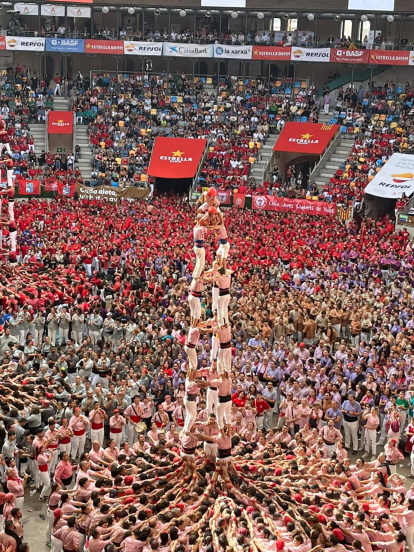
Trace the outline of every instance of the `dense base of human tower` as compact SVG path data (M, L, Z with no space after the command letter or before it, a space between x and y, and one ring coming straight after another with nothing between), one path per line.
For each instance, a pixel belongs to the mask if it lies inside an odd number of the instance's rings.
M167 552L369 551L403 552L404 543L413 545L414 479L412 348L414 344L412 242L407 231L395 231L390 218L345 222L335 219L221 208L214 188L206 191L195 206L176 196L157 196L151 202L113 203L67 199L18 201L10 210L3 205L6 226L0 268L1 309L0 318L0 480L0 552L28 552L49 547L55 552ZM15 241L7 233L14 220L18 230Z

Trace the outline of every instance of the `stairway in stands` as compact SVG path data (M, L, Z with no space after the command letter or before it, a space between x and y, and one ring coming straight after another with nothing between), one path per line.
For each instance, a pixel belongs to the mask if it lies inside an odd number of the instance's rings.
M83 178L85 182L91 180L91 166L90 162L91 158L91 152L89 146L88 126L81 124L75 124L75 145L79 145L81 149L81 157L76 165L80 170Z
M35 153L38 157L42 151L46 149L46 135L47 129L46 124L35 124L31 123L29 126L30 132L33 136L34 140Z
M349 137L349 135L342 135L341 140L333 153L328 156L321 165L321 169L319 175L315 178L315 182L320 190L331 178L332 178L339 167L346 159L352 149L353 143L354 143L353 136ZM320 123L329 123L333 115L328 115L320 111L319 120Z

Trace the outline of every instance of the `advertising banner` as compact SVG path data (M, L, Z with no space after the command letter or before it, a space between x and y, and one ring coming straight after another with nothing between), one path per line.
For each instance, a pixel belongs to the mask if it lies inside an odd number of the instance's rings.
M390 12L394 11L394 0L348 0L348 10L371 11L375 11L382 12L386 11Z
M56 16L60 17L64 17L65 15L65 7L62 5L44 4L42 5L41 6L41 15L45 16L56 17Z
M38 4L28 3L15 3L14 6L14 10L20 12L20 15L29 16L29 15L33 15L37 16L39 13L39 6Z
M124 54L124 42L116 40L100 40L86 39L85 44L85 52L88 53L113 54Z
M214 45L208 45L186 44L163 42L163 53L165 56L194 58L200 57L204 58L207 57L211 58L214 54Z
M401 66L409 64L409 51L378 50L370 50L370 56L369 63L379 65L397 65Z
M101 200L116 201L122 199L127 199L131 200L136 199L145 199L149 194L149 188L142 188L130 187L123 189L107 186L98 186L90 188L80 184L77 185L77 192L80 200Z
M91 8L87 7L73 6L68 6L67 9L67 17L84 18L91 18Z
M252 60L280 60L291 61L291 47L287 47L257 46L253 46Z
M369 63L369 50L347 49L334 49L334 48L330 50L330 61L333 62L345 63L358 64L365 64Z
M252 46L247 45L245 46L233 46L218 44L214 45L214 57L220 58L245 59L252 60Z
M201 7L209 7L234 8L245 8L246 6L246 0L201 0Z
M124 44L124 54L143 56L162 56L163 42L147 42L129 41L125 41Z
M48 114L48 134L73 134L73 111L50 111Z
M45 48L45 38L25 37L6 37L6 50L23 50L43 52Z
M321 216L334 217L336 214L336 204L318 201L305 200L284 198L280 198L275 196L261 195L252 195L252 209L257 210L283 212L290 212L296 214L305 214L317 216Z
M5 50L6 48L6 37L4 36L0 36L0 50Z
M84 53L85 49L85 40L81 39L70 39L66 38L62 39L56 38L46 38L46 51L50 51L72 53Z
M329 124L288 122L285 125L274 147L274 151L280 151L319 155L322 154L332 139L339 130L339 125Z
M177 138L156 137L148 171L149 175L162 178L176 178L180 179L185 178L193 178L196 172L206 146L206 140L202 139Z
M312 48L292 47L291 52L291 61L298 61L321 62L330 62L330 56L331 48Z
M365 189L365 193L378 197L397 199L401 197L403 192L408 198L414 191L414 156L397 153L394 153L383 166L380 170L369 183Z

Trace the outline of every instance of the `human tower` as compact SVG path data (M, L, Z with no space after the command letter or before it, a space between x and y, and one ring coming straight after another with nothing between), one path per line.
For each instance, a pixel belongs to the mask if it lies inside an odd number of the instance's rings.
M188 367L186 376L184 405L186 412L184 426L181 433L182 457L191 464L194 460L194 455L200 440L204 442L204 449L207 457L221 465L223 470L231 459L231 435L230 431L231 415L231 329L228 312L230 297L231 272L226 265L230 247L223 216L215 188L210 188L199 197L196 222L193 230L194 250L196 260L189 289L189 303L191 320L185 347L188 360ZM213 334L209 368L204 371L198 370L197 345L203 332ZM205 284L211 284L212 300L212 319L201 322L201 297ZM218 243L215 258L210 269L205 270L206 258L205 246L207 235L212 232L217 233ZM201 387L207 388L207 398L206 419L198 419L196 401Z

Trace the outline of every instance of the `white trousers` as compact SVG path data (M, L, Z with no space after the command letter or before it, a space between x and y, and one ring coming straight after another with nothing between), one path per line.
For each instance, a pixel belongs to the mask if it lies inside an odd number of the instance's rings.
M407 541L409 552L414 552L414 525L409 525L411 526L406 527L404 531Z
M63 542L53 536L51 537L52 547L51 552L62 552L63 546Z
M89 335L91 339L92 345L94 346L100 338L100 332L98 331L93 331L89 330Z
M67 343L69 332L69 328L59 328L59 344L62 345Z
M71 448L71 444L70 442L68 443L62 444L62 442L59 446L59 453L66 453L70 454Z
M133 422L129 423L128 423L127 429L128 427L128 443L131 445L138 441L138 437L139 435L135 429L135 423Z
M74 331L72 328L72 337L75 342L76 343L80 345L81 345L82 341L82 330L78 331Z
M325 443L325 446L327 450L328 457L330 457L331 453L336 452L337 448L337 443L335 442L334 444L330 445L329 445Z
M212 309L213 313L217 312L218 308L219 289L218 287L213 286L212 289Z
M212 390L211 388L207 388L207 402L206 409L208 414L210 414L214 413L217 418L218 404L218 390Z
M224 372L226 372L230 374L231 371L232 353L231 347L223 349L219 349L218 356L217 370L220 375L224 374Z
M228 311L228 307L230 302L230 295L228 292L227 294L219 296L218 301L218 324L221 326L229 323Z
M15 500L15 507L18 508L23 511L24 500L24 496L22 497L17 497Z
M189 431L190 429L193 425L197 417L197 412L196 401L190 401L185 398L184 399L184 404L186 411L185 421L184 426L184 433Z
M118 433L113 433L111 430L110 433L110 439L113 439L115 442L118 449L119 449L122 441L122 437L123 435L122 431Z
M197 320L201 318L201 313L202 311L201 306L201 302L199 297L196 297L190 294L188 297L188 301L190 309L191 317Z
M8 143L0 143L0 155L2 154L4 149L6 149L7 153L11 154L12 153L11 151L10 144Z
M224 403L218 403L217 414L217 422L220 429L222 429L227 423L227 425L231 423L231 413L232 401L230 400Z
M48 526L46 532L46 542L51 542L51 536L54 519L54 517L53 510L50 510L48 507L47 511L47 515L46 515L48 522Z
M216 255L219 256L224 259L227 259L228 257L230 246L229 242L228 242L224 244L220 244L216 252Z
M215 443L204 442L204 451L207 458L211 459L215 459L217 455L217 444Z
M14 215L14 199L10 199L9 197L8 203L9 221L13 221L15 220ZM9 178L9 172L11 171L7 171L7 175ZM12 184L9 186L11 187L14 185Z
M17 231L13 232L10 232L9 236L10 238L10 248L11 252L16 252L17 240Z
M193 278L199 278L204 270L205 264L205 248L203 247L194 247L194 251L196 258L196 263L192 274Z
M84 452L86 439L86 431L84 434L80 436L76 436L74 435L71 439L71 457L73 460L77 457L79 456L80 457L83 452Z
M40 498L43 498L49 494L51 482L50 480L50 476L48 472L41 472L40 470L39 475L40 473L40 479L41 483L43 486L40 496Z
M358 450L358 421L352 422L344 421L345 444L345 448L349 449L352 439L353 448L354 452Z
M196 370L197 368L197 353L195 348L187 347L189 346L185 345L184 350L188 357L188 361L190 369Z
M219 344L219 340L218 336L214 333L212 337L212 341L210 355L210 362L217 359L218 353Z
M365 452L370 453L374 456L376 455L376 446L377 434L375 429L365 429Z
M102 429L96 429L98 430L91 429L91 442L98 441L101 447L102 447L104 439L104 428L100 428Z
M56 338L57 330L53 330L49 328L48 329L48 337L50 338L51 344L55 345L56 343Z

